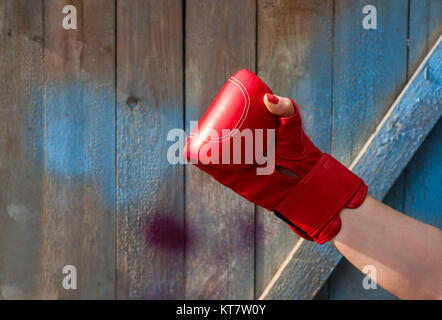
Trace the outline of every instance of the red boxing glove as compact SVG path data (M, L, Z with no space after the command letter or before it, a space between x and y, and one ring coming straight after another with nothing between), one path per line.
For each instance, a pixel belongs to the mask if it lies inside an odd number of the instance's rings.
M188 139L184 149L184 154L188 160L223 184L249 200L271 211L288 223L295 232L304 238L321 244L331 239L339 232L341 225L339 213L343 207L355 208L361 205L367 193L367 187L362 180L328 154L320 152L303 131L301 118L297 105L292 101L296 114L287 118L278 118L269 112L264 103L264 95L271 92L267 85L252 72L244 69L234 74L223 87ZM292 171L297 177L283 175L275 169L275 165Z

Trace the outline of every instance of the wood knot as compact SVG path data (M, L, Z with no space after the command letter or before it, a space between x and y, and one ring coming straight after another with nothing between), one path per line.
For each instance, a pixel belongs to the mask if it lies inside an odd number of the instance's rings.
M132 108L136 108L136 107L138 103L138 99L135 97L131 96L127 98L126 103L128 107Z

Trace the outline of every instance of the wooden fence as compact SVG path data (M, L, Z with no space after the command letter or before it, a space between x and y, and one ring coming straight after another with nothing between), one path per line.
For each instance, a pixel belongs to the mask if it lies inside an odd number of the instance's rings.
M285 224L232 192L191 166L173 165L167 162L167 133L174 128L189 128L189 121L199 119L227 78L241 67L258 73L277 94L292 97L299 103L307 131L316 145L348 165L376 127L412 72L441 31L441 1L413 0L370 1L354 0L116 0L0 0L0 298L199 299L251 299L259 296L298 239ZM377 30L364 30L362 9L368 3L377 7ZM69 4L77 7L77 30L63 30L63 7ZM77 290L66 290L62 285L65 265L76 266L78 279ZM325 271L313 280L318 289L331 272Z

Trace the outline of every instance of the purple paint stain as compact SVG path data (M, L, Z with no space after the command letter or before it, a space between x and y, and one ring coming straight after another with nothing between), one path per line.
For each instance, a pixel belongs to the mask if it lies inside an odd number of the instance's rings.
M156 213L151 215L146 224L145 231L145 238L147 244L169 251L176 253L183 252L184 246L188 247L193 244L193 237L188 236L191 234L190 230L185 230L183 221L180 221L173 217L167 215L167 214Z

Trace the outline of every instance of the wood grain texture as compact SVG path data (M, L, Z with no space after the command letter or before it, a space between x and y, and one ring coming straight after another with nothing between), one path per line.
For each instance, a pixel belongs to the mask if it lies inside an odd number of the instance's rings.
M113 3L105 0L89 1L69 1L49 0L45 2L44 48L45 96L45 164L46 173L44 181L45 197L43 222L44 228L42 243L42 289L41 298L96 299L115 298L115 163L115 115L114 25L115 20ZM63 30L62 25L62 8L69 3L77 8L78 28L74 30ZM65 290L62 286L64 265L74 265L77 270L77 290Z
M408 215L425 223L430 224L442 229L442 215L440 211L440 202L442 174L442 122L440 118L435 127L421 146L418 153L413 157L408 166L406 172L406 182L404 207L404 212Z
M265 296L261 296L260 299L271 300L287 300L291 299L298 300L303 300L312 299L319 291L322 286L338 263L341 258L340 253L329 243L319 246L315 243L301 239L299 246L285 268L281 272L280 276Z
M258 74L270 87L277 95L292 97L298 104L304 121L305 129L316 145L325 152L330 152L331 136L331 126L332 49L333 13L333 1L302 1L284 0L272 1L264 0L258 2ZM284 222L262 208L258 208L257 212L256 243L256 296L259 297L287 255L299 238Z
M442 141L442 123L439 119L439 121L422 144L409 163L404 171L387 194L383 201L390 206L423 222L442 228L442 216L439 209L440 203L440 186L442 167L442 150L440 141ZM396 297L379 286L376 290L364 290L362 282L365 275L357 269L346 260L342 259L338 266L334 270L328 281L329 283L328 287L329 299L371 299L384 300L397 299Z
M220 184L203 172L187 164L186 169L185 203L186 217L186 260L185 269L186 275L186 299L251 299L254 295L254 236L255 228L254 205ZM189 122L199 120L211 103L227 79L239 69L244 68L255 71L255 28L256 12L255 1L251 0L238 1L234 0L211 1L191 0L186 2L185 79L186 128L189 132Z
M42 16L43 8L42 1L0 0L0 7L0 299L25 299L38 298L41 272L41 243L43 224L42 218L43 196L43 139L44 135L43 122L43 108L42 49L43 29Z
M406 49L407 43L407 0L377 1L370 3L377 7L377 30L365 30L362 26L362 9L366 5L365 1L344 0L336 2L335 13L334 47L333 120L333 136L332 155L345 164L348 165L374 130L405 83L407 59Z
M440 139L441 135L441 121L439 120L435 127L425 141L418 152L410 162L404 171L404 180L401 186L404 190L403 197L403 212L419 220L442 228L441 215L438 209L440 200L438 196L440 193L441 154L442 154ZM411 0L410 5L409 40L409 75L413 73L421 60L433 46L442 33L442 2L429 0L421 1Z
M442 96L442 67L439 62L442 58L442 45L440 37L437 45L398 97L381 122L375 133L360 152L354 161L350 168L367 183L370 193L378 199L382 199L432 128L441 115L440 103ZM264 299L287 299L295 297L304 298L313 298L330 273L340 260L341 256L329 243L322 246L325 253L321 256L317 255L317 263L327 269L321 273L315 272L309 274L310 269L297 267L306 262L298 257L303 254L306 247L316 245L304 240L287 265L281 272L280 276ZM308 287L301 286L305 282L315 284ZM308 259L313 260L312 255L308 253ZM427 69L428 65L428 77L425 76ZM297 290L301 287L302 294ZM312 277L312 281L307 280Z
M362 25L362 21L365 15L362 11L364 6L368 4L364 1L345 1L336 1L335 10L334 51L333 116L333 132L332 155L346 165L349 165L383 116L406 81L407 59L407 34L408 4L407 0L381 1L375 1L368 3L376 7L377 15L377 30L365 30Z
M329 298L331 300L397 300L399 299L384 289L378 284L377 285L376 289L365 290L363 286L363 282L366 275L361 272L349 262L342 258L342 261L338 264L329 280L328 286Z
M407 75L407 79L409 79L442 32L442 2L438 1L419 1L411 0L409 11L409 38ZM417 156L422 158L426 156L422 145L421 147L393 185L383 201L390 206L401 212L413 215L419 220L425 221L425 217L431 217L429 221L433 221L440 215L434 211L437 207L437 205L431 208L426 207L425 210L419 213L411 211L405 204L410 198L417 203L427 203L425 198L426 192L421 192L426 188L421 184L422 180L426 180L426 185L437 185L437 176L428 172L425 174L415 174L425 169L425 165L415 166L412 164ZM348 261L343 258L328 280L330 282L328 286L329 299L396 299L396 297L382 289L376 290L362 290L361 281L365 276ZM426 142L435 134L431 133L429 137L425 140L424 145L436 143L433 137L433 142ZM415 181L417 175L425 177ZM411 190L407 188L408 184L414 186ZM438 157L433 152L432 156ZM410 170L413 174L409 175Z
M408 68L410 77L412 75L422 60L441 34L442 32L442 1L426 0L410 0L409 38L409 66Z
M426 137L442 114L441 102L442 98L442 64L442 49L441 36L435 49L412 78L396 101L379 129L362 156L353 167L353 171L364 179L369 187L369 193L381 201L392 185ZM382 174L382 179L378 178Z
M118 24L117 45L117 172L117 278L118 299L184 299L184 245L185 239L183 213L183 167L171 165L167 160L168 143L166 139L168 131L175 128L182 128L183 118L183 54L182 1L177 0L163 1L119 1L117 9Z

